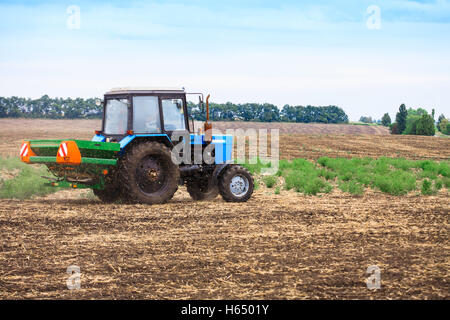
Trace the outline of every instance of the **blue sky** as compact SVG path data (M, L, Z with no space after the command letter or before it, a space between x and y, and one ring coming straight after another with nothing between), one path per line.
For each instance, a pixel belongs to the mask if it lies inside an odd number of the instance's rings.
M349 1L236 1L72 1L0 1L0 96L40 97L41 95L83 97L99 96L112 87L138 85L184 86L187 90L209 92L215 102L268 102L281 106L285 104L302 105L340 105L354 121L363 115L379 118L387 111L394 118L399 105L404 103L409 107L435 108L437 114L450 114L450 1L439 0L433 1ZM72 5L80 7L80 29L69 29L67 8ZM366 9L374 5L380 9L380 29L369 29L366 24L375 16Z

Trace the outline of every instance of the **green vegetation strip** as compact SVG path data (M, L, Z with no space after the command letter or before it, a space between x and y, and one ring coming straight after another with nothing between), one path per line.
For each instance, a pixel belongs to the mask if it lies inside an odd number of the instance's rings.
M450 188L450 161L408 160L400 158L387 158L383 157L378 159L364 158L355 158L351 159L322 157L315 162L303 159L295 159L291 161L281 160L276 175L263 176L255 181L256 188L262 183L269 188L275 188L275 193L279 194L282 188L299 192L308 195L331 192L336 187L345 192L357 195L363 194L366 188L369 188L393 195L404 195L412 191L419 192L424 195L436 194L441 188ZM51 176L46 167L41 165L29 165L22 162L17 158L0 158L0 198L7 198L26 199L35 196L42 196L57 191L58 188L45 185L48 181L40 176ZM256 164L245 164L252 174L260 174L263 168L269 168L270 164L263 164L259 159Z
M272 176L262 176L261 181L269 188L276 186L275 194L280 192L279 186L280 182L285 189L294 190L309 195L314 195L320 193L328 193L336 187L345 192L357 195L363 194L366 188L369 188L393 195L404 195L412 191L419 191L424 195L431 195L436 193L444 187L449 189L450 183L450 161L408 160L401 158L390 158L382 157L377 159L367 158L355 158L351 159L323 157L314 162L303 159L295 159L291 161L281 160L276 174ZM270 167L270 163L265 164L258 159L256 164L243 164L252 174L260 174L262 169Z
M48 171L46 167L41 165L29 165L22 162L17 158L0 158L0 199L27 199L33 196L43 196L59 190L59 188L48 186L45 184L49 181L40 176L52 176Z

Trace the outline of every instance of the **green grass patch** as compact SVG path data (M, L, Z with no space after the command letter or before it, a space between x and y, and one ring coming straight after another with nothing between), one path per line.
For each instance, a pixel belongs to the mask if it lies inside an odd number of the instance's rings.
M362 195L364 192L364 186L356 181L351 181L347 182L343 182L339 183L339 189L343 190L342 191L350 193L354 195Z
M376 188L383 192L393 195L402 195L406 194L411 191L416 189L416 177L411 173L404 172L400 171L394 171L386 174L376 175L372 176L374 177L372 185Z
M426 179L424 194L431 194L436 189L437 185L433 189L432 182L428 189L429 180L442 179L441 185L445 185L445 180L449 174L449 161L445 161L439 162L427 160L416 161L399 158L392 158L382 157L377 159L365 158L356 158L350 159L321 157L317 162L325 169L334 172L337 176L339 188L345 192L356 194L361 194L364 187L370 187L392 195L404 195L422 185L421 180Z
M426 179L422 181L421 193L424 195L430 195L434 193L434 191L432 187L432 182L430 180Z
M285 188L289 190L293 189L298 192L301 192L308 195L314 195L318 193L327 193L332 190L332 186L323 176L324 174L316 164L304 159L295 159L291 161L281 160L279 163L279 169L278 173L285 179Z
M235 161L235 163L238 163L244 167L252 174L260 174L263 167L264 168L270 168L271 164L270 162L268 163L261 161L260 157L256 159L252 159L249 161Z
M412 160L401 158L393 158L381 157L377 159L367 158L355 158L349 159L323 157L314 162L303 159L295 159L291 161L281 160L276 175L285 179L284 188L288 190L292 189L305 194L311 194L326 193L337 187L345 192L356 195L362 195L365 189L369 188L393 195L404 195L415 190L421 191L423 195L433 194L444 187L449 189L450 179L450 161ZM253 173L260 173L263 168L271 167L257 159L255 164L244 165ZM266 176L261 179L266 186L273 187L276 183L273 176Z
M264 176L262 179L267 188L271 188L276 184L277 180L278 179L274 176L268 175L269 176Z
M279 187L278 185L275 189L274 193L277 195L279 195L281 191L280 185Z
M22 162L17 158L0 158L0 170L4 179L0 178L0 198L17 199L28 199L34 196L41 196L52 193L58 190L58 188L44 185L48 181L40 176L52 176L45 166L37 165L29 165Z
M445 176L442 180L443 184L446 188L450 188L450 178L446 177Z

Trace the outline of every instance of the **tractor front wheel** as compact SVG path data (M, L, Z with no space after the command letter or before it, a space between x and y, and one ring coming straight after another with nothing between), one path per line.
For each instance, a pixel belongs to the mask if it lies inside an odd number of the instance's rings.
M119 175L122 188L124 195L133 202L152 204L164 203L171 199L177 190L180 175L178 166L172 162L170 149L158 142L143 142L136 145L124 155L120 162Z
M251 196L253 192L254 188L254 182L252 177L250 173L243 167L239 165L230 165L221 176L219 180L219 191L223 199L228 202L246 202Z

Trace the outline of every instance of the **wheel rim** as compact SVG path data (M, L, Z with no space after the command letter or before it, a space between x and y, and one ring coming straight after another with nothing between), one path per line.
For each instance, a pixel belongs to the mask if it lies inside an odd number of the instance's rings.
M230 184L230 191L233 195L237 197L241 197L245 196L249 189L249 183L248 178L242 175L236 175L231 179Z
M166 173L166 169L159 158L152 156L146 156L141 162L137 168L136 173L137 183L142 192L149 194L155 193L163 188L167 180Z

